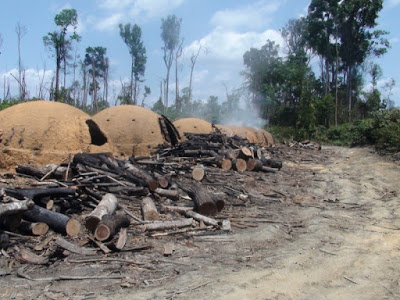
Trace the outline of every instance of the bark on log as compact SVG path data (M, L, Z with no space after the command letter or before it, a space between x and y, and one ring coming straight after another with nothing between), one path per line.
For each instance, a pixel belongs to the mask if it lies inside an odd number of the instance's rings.
M273 168L281 169L282 167L282 161L270 159L265 157L262 157L261 160L262 164L265 166Z
M45 223L53 230L59 233L66 234L70 236L77 236L80 231L80 223L76 220L68 217L68 216L55 212L53 212L39 206L35 205L32 209L28 210L23 213L23 219L32 222L41 222Z
M40 223L42 222L37 223L33 223L25 221L22 221L19 225L19 230L24 233L27 234L31 235L40 236L44 235L48 232L49 228L49 226L45 223Z
M145 230L150 231L161 230L165 230L179 228L187 227L192 225L193 220L192 218L186 219L185 217L185 219L170 221L157 222L153 223L145 224Z
M149 197L145 197L142 201L141 208L142 212L143 220L148 221L152 221L157 220L159 219L159 215L156 207L153 200Z
M97 227L94 234L95 238L99 241L103 241L107 240L111 238L122 228L129 227L130 223L130 222L127 216L125 215L117 214L119 215L104 215L100 223Z
M175 200L179 199L179 191L177 190L172 190L157 188L154 192L160 196L166 197L170 199Z
M203 223L207 225L218 226L218 221L214 219L203 215L195 212L187 210L183 212L186 216L191 217L196 220L200 222L200 221L205 222Z
M126 164L127 169L127 173L129 173L135 178L136 178L143 184L153 191L157 188L159 184L158 181L145 171L129 163Z
M34 202L33 201L29 199L20 201L15 199L15 201L14 202L6 203L0 203L0 216L6 215L10 215L15 214L22 211L26 211L30 209L34 206Z
M31 176L35 177L39 179L46 175L48 171L48 169L32 165L28 164L18 164L16 168L16 171L17 173Z
M95 209L85 218L85 226L90 232L94 232L96 228L102 219L103 216L108 214L110 215L114 213L117 208L118 204L118 200L116 196L112 194L108 193L102 197L102 199Z
M5 193L10 196L20 199L28 198L34 200L45 197L55 197L72 196L76 194L76 190L71 188L38 188L36 189L4 189Z
M41 265L43 264L47 264L49 259L46 257L40 256L34 253L30 250L26 248L22 247L21 248L17 248L18 250L14 255L16 259L20 261L25 263Z
M246 161L242 159L238 158L239 159L235 159L232 163L234 171L235 170L241 173L245 171L246 171L247 167Z
M96 253L96 251L95 250L82 247L80 247L60 237L59 237L55 240L55 244L60 247L73 253L79 254L82 255L95 255Z
M272 168L263 166L261 170L262 171L266 173L276 173L276 170Z
M4 229L8 231L13 232L17 231L18 228L22 220L22 214L23 213L19 212L18 213L10 215L4 215L0 216L0 228Z
M215 202L214 202L211 194L200 184L195 184L187 188L185 188L185 190L192 199L194 203L194 210L199 213L207 216L211 215L212 216L216 215L218 211Z
M250 171L258 172L262 170L263 165L261 161L257 159L250 159L246 162L247 166L247 170Z
M218 212L222 211L222 209L223 209L225 205L225 201L224 200L220 198L215 196L216 195L212 195L212 198L217 208Z

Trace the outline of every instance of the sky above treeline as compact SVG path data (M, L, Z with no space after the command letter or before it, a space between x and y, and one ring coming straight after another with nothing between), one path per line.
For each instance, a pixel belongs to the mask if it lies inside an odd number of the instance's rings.
M197 61L193 77L193 96L195 100L205 100L211 95L218 96L220 101L225 101L226 93L241 86L245 78L239 74L244 70L243 54L252 47L259 48L269 39L279 43L284 49L284 44L279 32L289 19L305 16L310 0L264 0L254 1L232 0L81 0L62 1L48 0L33 1L29 0L7 1L3 0L1 4L0 17L0 32L3 42L0 48L0 98L3 98L4 84L4 77L11 73L16 74L18 65L17 36L14 28L18 22L27 29L21 41L21 52L22 62L26 72L26 80L30 97L36 96L40 79L45 69L45 81L49 85L55 69L55 62L51 52L44 47L42 39L47 33L56 30L54 19L55 15L65 8L73 8L77 10L79 22L77 30L82 38L74 50L83 60L86 47L101 46L107 48L107 55L110 60L110 104L114 106L114 100L121 88L121 81L129 82L130 70L130 56L127 47L120 37L118 24L124 23L138 24L142 29L142 38L147 51L148 61L143 85L149 86L152 92L144 104L150 108L160 95L160 83L166 75L166 69L163 60L161 33L161 19L173 14L182 19L181 34L184 49L179 68L180 89L189 85L190 57L202 44L202 50ZM383 69L383 76L379 82L380 87L392 78L397 82L392 92L396 106L400 106L400 24L398 19L400 14L400 0L385 0L383 9L378 20L378 28L389 31L391 47L383 58L375 60ZM18 96L17 83L13 78L8 76L13 96ZM170 99L174 99L174 74L171 78ZM70 83L73 75L68 74ZM370 81L367 76L364 81Z

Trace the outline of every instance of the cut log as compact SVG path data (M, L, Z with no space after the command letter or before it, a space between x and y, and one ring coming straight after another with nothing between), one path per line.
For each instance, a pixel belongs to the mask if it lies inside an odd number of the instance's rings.
M222 209L223 209L225 205L225 201L222 199L214 195L212 195L212 198L217 208L218 212L222 211Z
M31 176L35 177L39 179L46 175L47 174L49 170L47 168L43 168L28 164L18 164L16 168L16 171L17 173Z
M225 171L228 171L232 169L232 161L229 159L223 159L219 161L219 167Z
M157 188L154 192L160 196L166 197L170 199L175 200L179 199L179 191L177 190L172 190Z
M261 160L262 164L265 166L273 168L281 169L282 167L282 161L270 159L271 158L262 157Z
M192 178L198 181L200 181L204 178L205 174L205 171L204 166L200 165L197 165L197 166L193 168L192 173Z
M242 147L240 150L239 155L238 153L238 158L240 158L246 160L251 159L249 158L254 158L254 154L252 150L250 148L246 147Z
M39 188L35 189L4 189L5 193L10 196L20 199L28 198L34 200L45 197L60 197L71 196L75 195L76 191L75 189L69 188Z
M200 222L201 221L205 224L207 225L218 226L218 221L209 217L203 215L195 212L187 210L183 212L186 216L191 217L196 220Z
M99 204L97 206L85 219L85 226L90 232L94 232L97 226L100 222L101 221L103 216L107 214L113 214L117 208L118 204L118 200L116 196L112 194L108 193L109 194L104 195L101 200Z
M22 220L22 214L23 213L19 212L18 213L10 215L4 215L0 216L0 228L4 229L8 231L15 232L18 228Z
M26 211L30 209L34 206L34 202L33 201L29 199L20 201L15 199L15 201L14 202L6 203L0 203L0 216L8 215L12 215L22 211Z
M46 223L50 228L56 232L69 235L70 236L76 236L79 234L81 225L78 221L60 213L50 211L46 209L36 205L31 209L23 212L23 219L32 222L39 222Z
M166 176L159 175L158 173L154 173L156 178L157 178L159 185L162 188L167 188L169 185L169 181Z
M207 216L211 215L212 216L216 215L218 211L215 203L213 200L212 195L208 192L209 191L200 184L195 184L187 188L185 188L185 190L192 199L194 203L194 210L199 213Z
M185 218L185 219L176 220L172 221L167 221L145 224L145 230L150 231L161 230L165 230L179 228L187 227L192 225L193 220L194 219L190 218L189 219Z
M159 184L158 181L145 171L129 163L128 162L125 166L127 167L127 173L128 173L135 178L136 178L143 184L153 191L157 188Z
M233 165L233 169L241 173L245 171L246 171L247 167L246 161L242 159L238 158L238 159L233 160L232 165Z
M269 173L276 173L276 170L272 168L263 166L261 170L262 172Z
M31 235L40 236L44 235L48 232L49 228L49 226L45 223L33 223L25 221L22 221L19 225L19 230L24 233L27 234Z
M148 221L152 221L157 220L159 219L159 215L156 207L153 200L149 197L145 197L142 201L141 208L142 212L143 220Z
M118 214L116 215L104 215L100 223L97 227L94 234L95 238L99 241L103 241L107 240L111 238L122 228L124 228L129 227L130 223L129 218L125 215Z
M257 159L250 159L246 161L247 166L247 170L250 171L252 171L257 172L262 170L263 165L261 161Z

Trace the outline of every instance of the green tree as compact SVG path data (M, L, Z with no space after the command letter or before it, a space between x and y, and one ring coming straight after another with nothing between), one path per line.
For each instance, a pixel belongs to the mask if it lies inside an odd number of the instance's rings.
M385 36L388 32L380 30L371 30L377 26L378 15L383 6L383 0L371 0L367 1L361 0L347 0L340 3L340 15L339 34L341 41L340 53L346 72L347 83L348 115L349 121L351 121L352 95L353 71L364 62L368 55L382 56L390 45Z
M141 37L142 33L141 29L138 25L124 24L126 25L119 24L120 34L121 37L128 48L131 56L131 94L130 92L131 103L136 105L138 101L137 97L139 86L139 82L141 82L145 72L145 68L147 60L146 49L143 44Z
M164 17L161 21L161 37L164 44L162 48L164 53L163 58L167 70L165 88L165 93L164 97L165 99L164 104L164 108L167 109L168 105L169 82L170 70L173 62L175 50L179 45L180 39L180 30L182 19L178 19L175 15L169 15L165 20Z
M58 31L49 32L43 39L44 45L48 47L52 51L54 51L54 55L56 59L56 74L55 79L56 83L54 95L55 101L60 101L59 81L62 62L64 62L64 66L66 66L66 61L73 41L80 41L80 36L75 32L78 22L78 17L77 13L75 9L63 9L60 13L56 15L54 20L56 25L58 26ZM71 35L67 36L68 31L71 26L73 28L73 32Z
M92 95L92 101L93 111L96 112L99 110L99 107L97 99L97 92L100 88L99 84L97 80L99 78L104 78L107 67L107 63L106 65L107 60L106 53L107 49L103 47L87 47L85 56L84 63L88 68L89 73L92 77L92 81L89 90L89 94Z

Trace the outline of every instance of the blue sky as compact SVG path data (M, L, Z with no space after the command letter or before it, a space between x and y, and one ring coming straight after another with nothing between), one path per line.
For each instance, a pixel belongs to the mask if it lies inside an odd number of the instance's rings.
M45 82L49 85L54 67L54 60L43 45L42 37L55 29L54 16L64 8L76 8L79 18L78 32L83 37L76 50L83 58L86 47L102 46L107 48L107 53L111 63L111 74L110 102L112 106L121 86L120 81L127 81L130 73L130 58L128 50L119 35L118 23L137 23L142 29L144 44L147 50L148 60L145 77L145 84L151 87L152 93L145 103L149 108L160 95L160 81L165 78L166 70L162 57L160 31L161 19L172 13L183 19L181 35L184 39L184 54L181 60L180 71L180 88L188 86L190 65L190 57L200 44L207 50L200 54L194 71L193 98L205 100L211 95L217 95L220 101L224 101L226 93L240 86L243 80L239 73L244 69L242 61L243 54L252 47L261 47L268 38L284 46L278 30L291 18L296 18L306 14L310 0L262 0L256 1L222 0L89 0L82 1L28 0L1 0L0 31L3 41L0 51L0 98L3 98L3 80L10 72L15 74L18 64L16 26L17 22L27 27L27 34L22 38L21 54L30 96L36 96L40 75L46 70ZM400 23L398 19L400 14L400 0L385 0L378 22L380 29L388 30L392 47L384 57L376 61L382 67L384 74L380 81L381 87L392 77L396 82L392 98L400 107ZM17 95L16 82L12 77L8 76L13 96ZM171 81L171 99L173 99L174 88Z

